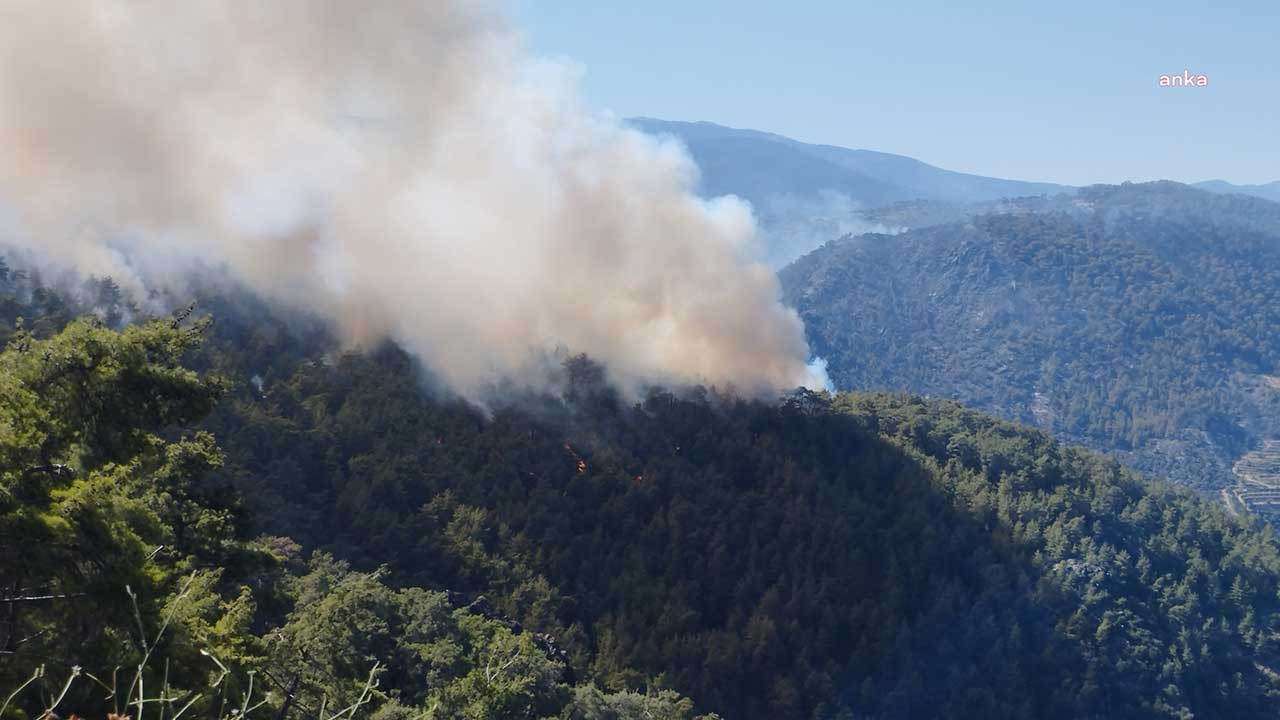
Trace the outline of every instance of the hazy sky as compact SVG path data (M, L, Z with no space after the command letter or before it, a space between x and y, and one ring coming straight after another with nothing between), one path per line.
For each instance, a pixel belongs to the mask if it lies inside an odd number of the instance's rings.
M513 0L516 14L536 52L581 64L588 101L622 116L645 115L667 119L703 120L776 132L799 139L910 155L945 168L1003 177L1080 184L1166 178L1190 182L1218 177L1242 184L1280 180L1280 0L1245 2L1092 2L984 2L980 10L957 1L757 2L750 0ZM1184 68L1210 78L1206 88L1158 88L1160 74L1182 74Z

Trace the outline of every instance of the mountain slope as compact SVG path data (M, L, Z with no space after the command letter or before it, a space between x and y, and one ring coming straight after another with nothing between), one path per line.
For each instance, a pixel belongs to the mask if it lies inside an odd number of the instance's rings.
M503 611L556 637L579 669L609 685L640 687L655 676L725 717L830 717L843 707L868 717L1174 717L1180 712L1266 716L1275 687L1263 667L1272 667L1276 548L1261 527L1230 519L1221 508L1127 474L1108 459L1055 445L1048 437L945 404L892 396L802 396L781 407L656 393L633 409L619 402L586 364L570 368L565 401L520 401L485 419L469 407L415 398L416 380L406 357L392 350L373 358L349 356L330 368L309 367L227 407L210 427L228 442L228 471L271 527L349 556L360 565L388 564L402 581L486 593Z
M1280 436L1280 408L1268 378L1280 374L1280 206L1253 198L1214 195L1172 183L1085 188L1075 197L1006 207L1003 212L899 234L842 238L799 260L781 274L788 299L804 317L815 352L825 357L838 387L907 390L948 397L1039 426L1099 448L1124 452L1133 464L1208 490L1231 484L1230 464L1262 439Z
M270 690L257 717L314 717L316 707L364 702L375 717L443 717L689 720L697 708L735 718L1271 717L1280 694L1280 549L1268 527L1162 483L1143 480L1106 458L946 402L895 395L797 393L779 402L750 402L704 390L654 391L633 405L604 383L604 370L582 356L565 361L555 395L497 387L487 409L423 391L424 377L408 355L391 345L366 354L338 354L324 338L300 339L256 299L213 295L202 304L226 319L212 325L183 314L121 337L90 321L46 342L21 331L0 364L0 426L25 430L0 434L0 473L0 554L24 552L33 520L64 539L41 550L74 561L79 543L94 542L94 562L70 563L67 576L93 571L90 598L68 597L20 613L18 663L0 664L0 678L18 684L48 651L85 665L139 663L124 582L164 583L141 607L139 624L153 641L174 620L146 686L208 687L211 709L229 684L202 651ZM94 451L149 414L117 412L129 402L144 409L184 384L206 384L226 394L192 441L167 445L151 433L199 414L158 415L131 436L154 461L114 464ZM41 449L24 417L88 430ZM67 709L111 708L100 687L76 683ZM211 382L172 365L178 357L223 376ZM33 714L47 707L48 687L21 698ZM105 554L131 521L141 538ZM100 656L74 642L84 631L102 639ZM63 321L60 315L35 325L52 334Z

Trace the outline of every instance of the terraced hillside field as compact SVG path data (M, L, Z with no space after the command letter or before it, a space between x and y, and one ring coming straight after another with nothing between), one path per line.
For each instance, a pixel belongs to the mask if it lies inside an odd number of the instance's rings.
M1266 440L1262 447L1243 456L1232 468L1239 481L1236 486L1224 490L1224 499L1233 510L1247 509L1252 511L1273 514L1280 514L1280 440Z

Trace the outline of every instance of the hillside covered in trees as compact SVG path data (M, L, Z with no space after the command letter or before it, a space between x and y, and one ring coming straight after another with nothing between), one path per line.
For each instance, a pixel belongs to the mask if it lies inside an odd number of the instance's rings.
M1276 614L1280 599L1280 551L1270 528L1165 484L1141 479L1111 460L952 404L899 395L800 393L776 402L752 402L699 388L624 399L603 382L602 369L584 357L568 358L554 394L499 387L486 409L435 392L414 362L394 345L345 355L243 299L206 298L213 326L199 312L123 328L126 304L101 280L64 302L9 278L7 306L25 319L6 328L8 347L0 358L0 611L0 686L17 691L0 716L35 717L46 708L93 717L112 711L174 715L190 702L189 716L225 715L229 706L262 717L683 718L710 712L728 718L1270 717L1280 693ZM90 306L101 319L69 320Z
M966 208L941 208L936 215L964 218L898 234L845 237L799 260L781 273L788 301L802 313L814 351L828 360L830 374L839 388L908 391L946 398L1052 431L1055 435L1122 455L1131 465L1207 491L1232 483L1231 464L1266 439L1280 438L1280 247L1280 205L1256 198L1213 194L1172 183L1085 187L1078 195L1005 201L965 219ZM928 208L900 208L906 214L920 218Z

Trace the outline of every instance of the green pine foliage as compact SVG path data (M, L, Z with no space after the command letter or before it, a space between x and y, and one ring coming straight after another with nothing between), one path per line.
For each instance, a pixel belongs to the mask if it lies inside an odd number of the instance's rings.
M230 387L226 381L187 368L214 360L214 350L200 348L208 334L208 319L191 320L189 312L115 331L97 317L67 322L46 319L40 336L14 317L7 348L0 355L0 698L0 717L97 716L336 718L594 718L694 720L694 703L673 691L605 692L575 676L567 655L548 637L509 619L480 599L389 582L386 570L359 572L325 552L305 553L289 538L255 534L238 494L223 481L225 457L209 431L195 427Z
M674 688L726 717L1179 717L1188 713L1267 717L1276 698L1274 616L1280 561L1271 531L1161 483L1146 482L1105 457L1055 444L1047 436L945 403L883 395L798 396L780 405L717 396L655 392L636 405L618 398L580 359L568 365L561 397L520 397L482 412L464 403L425 396L412 360L392 347L300 367L294 376L223 404L209 426L228 442L227 476L278 526L308 546L326 549L364 567L385 565L397 582L486 595L504 615L555 637L576 669L612 689Z
M58 714L215 717L526 718L687 720L711 712L727 718L1104 718L1271 717L1280 695L1280 549L1271 529L1162 482L1145 480L1109 458L949 403L902 395L798 393L779 402L750 401L700 388L625 398L608 386L603 370L582 356L566 361L554 393L498 387L485 409L431 390L421 368L395 346L342 355L224 300L230 320L213 326L191 314L114 330L102 319L14 324L0 369L0 686L18 690L0 717L33 718L52 707Z

